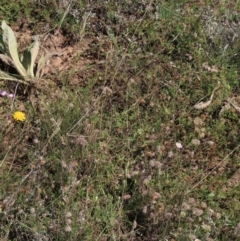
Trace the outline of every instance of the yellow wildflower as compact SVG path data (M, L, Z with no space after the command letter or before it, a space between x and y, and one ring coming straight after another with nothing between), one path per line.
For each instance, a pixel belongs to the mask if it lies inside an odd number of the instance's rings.
M15 113L14 111L13 118L17 121L22 121L23 122L26 118L25 114L24 113L20 111L16 111Z

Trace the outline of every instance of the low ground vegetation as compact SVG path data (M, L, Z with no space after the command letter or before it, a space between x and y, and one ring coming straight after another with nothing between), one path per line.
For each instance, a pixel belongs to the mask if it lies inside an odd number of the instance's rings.
M29 1L2 0L0 4L0 17L15 31L20 54L32 43L32 37L38 35L40 43L40 51L49 57L40 77L33 78L30 85L8 80L0 80L0 185L0 240L59 240L96 240L100 241L115 240L149 241L240 240L240 203L239 198L240 168L240 146L239 43L240 25L239 21L240 8L239 1L139 1ZM1 70L21 80L14 68L0 60Z

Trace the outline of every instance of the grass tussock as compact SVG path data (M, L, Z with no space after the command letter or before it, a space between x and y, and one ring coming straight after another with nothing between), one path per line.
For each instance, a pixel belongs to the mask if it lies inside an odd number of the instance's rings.
M239 76L239 2L190 2L162 1L99 1L95 3L80 1L20 1L17 6L14 1L1 1L0 13L14 30L22 50L31 43L31 36L40 35L41 51L51 55L45 68L43 77L29 87L9 81L0 81L1 92L0 107L0 240L87 240L91 241L124 240L140 241L155 240L209 240L238 240L240 235L239 194L240 167L239 133L240 115ZM0 69L11 74L16 72L0 61ZM17 111L22 115L18 118L13 116Z

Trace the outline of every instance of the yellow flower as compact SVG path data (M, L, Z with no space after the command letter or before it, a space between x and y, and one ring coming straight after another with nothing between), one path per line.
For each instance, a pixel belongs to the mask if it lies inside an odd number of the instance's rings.
M20 111L16 111L15 113L14 111L13 118L17 121L22 121L23 122L26 118L25 114L24 113Z

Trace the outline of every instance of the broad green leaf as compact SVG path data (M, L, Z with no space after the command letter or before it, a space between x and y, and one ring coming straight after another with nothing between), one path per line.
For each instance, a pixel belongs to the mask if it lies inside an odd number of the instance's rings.
M42 72L44 66L45 66L47 59L47 55L42 54L38 62L38 66L36 74L36 77L41 77L43 73Z
M6 53L6 49L5 45L3 41L3 37L1 34L0 39L0 51L5 54Z
M8 80L17 82L25 84L30 84L20 79L18 79L12 76L5 72L0 70L0 78L4 80Z
M26 49L20 57L20 61L24 67L28 74L28 72L29 68L30 70L31 58L31 53L29 49L27 49L27 51Z
M39 48L39 44L40 46L38 39L36 39L32 45L26 50L24 52L22 56L21 58L20 56L20 60L22 64L26 70L29 76L34 77L34 64L38 54Z
M0 51L5 54L6 54L6 47L5 43L3 39L3 32L0 37ZM4 28L6 24L6 22L4 26L4 24L3 20L2 22L2 26L1 26L3 30Z
M39 50L40 45L39 42L38 38L36 38L33 44L30 48L31 58L30 69L27 69L29 74L30 74L30 76L34 77L34 64L36 60Z
M20 61L18 56L17 47L17 43L15 35L11 28L6 24L4 20L2 21L3 37L3 43L4 41L6 48L7 46L7 53L12 59L17 70L20 74L22 77L27 78L27 73Z
M14 64L11 58L6 55L2 54L0 54L0 58L3 62L9 66L15 67L14 66Z

